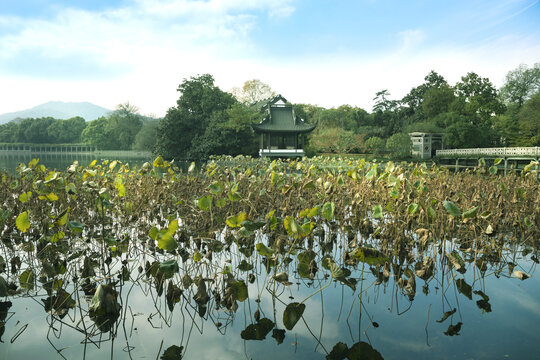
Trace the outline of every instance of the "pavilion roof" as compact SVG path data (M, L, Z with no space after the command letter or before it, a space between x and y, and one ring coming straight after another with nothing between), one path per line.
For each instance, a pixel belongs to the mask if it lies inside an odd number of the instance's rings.
M295 115L291 104L287 102L281 95L278 95L268 103L264 105L263 109L266 109L267 115L259 124L253 124L252 128L257 132L291 133L307 133L313 130L316 126L316 124L308 124L303 120Z

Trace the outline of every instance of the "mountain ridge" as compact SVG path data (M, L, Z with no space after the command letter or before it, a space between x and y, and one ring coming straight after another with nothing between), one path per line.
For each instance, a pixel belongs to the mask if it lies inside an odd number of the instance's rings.
M87 121L92 121L113 111L88 102L74 102L50 101L24 110L0 114L0 125L16 119L50 117L57 119L67 119L78 116L82 117Z

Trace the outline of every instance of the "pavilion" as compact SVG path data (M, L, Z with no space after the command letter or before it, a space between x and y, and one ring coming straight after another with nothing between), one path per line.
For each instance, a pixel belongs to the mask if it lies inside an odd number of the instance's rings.
M412 155L416 157L423 159L430 159L436 155L436 150L444 149L443 142L443 133L433 133L413 132L408 134L411 138L413 146L412 151Z
M252 124L253 130L260 135L259 157L301 157L305 156L304 147L304 141L305 135L314 130L317 124L309 124L295 115L293 107L283 96L277 95L269 101L260 109L265 115L264 119L258 124Z

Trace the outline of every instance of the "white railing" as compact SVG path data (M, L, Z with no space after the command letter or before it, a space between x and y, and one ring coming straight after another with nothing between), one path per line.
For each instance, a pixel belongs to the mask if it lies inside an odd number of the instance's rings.
M263 157L264 156L304 156L305 154L303 149L260 149L259 152L259 156Z
M484 156L498 156L502 157L515 156L521 156L540 157L540 147L501 147L499 148L484 148L462 149L454 149L436 150L436 156L454 156L456 155L473 156L479 155Z

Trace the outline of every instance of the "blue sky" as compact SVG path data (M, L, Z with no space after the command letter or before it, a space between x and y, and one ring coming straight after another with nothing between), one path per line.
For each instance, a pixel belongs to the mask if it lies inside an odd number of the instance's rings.
M452 1L346 0L81 0L0 0L0 113L24 109L50 100L73 101L88 101L110 108L127 101L139 107L143 113L161 116L177 101L177 85L185 78L204 73L211 73L220 87L225 90L241 86L246 80L259 79L292 101L315 104L327 107L349 104L371 110L372 100L377 91L387 88L394 98L401 98L413 87L421 84L425 75L434 69L452 84L471 71L488 78L499 88L503 83L505 74L522 63L530 66L540 61L540 5L538 0L456 0Z

